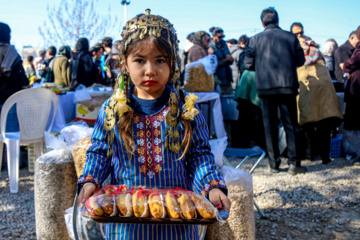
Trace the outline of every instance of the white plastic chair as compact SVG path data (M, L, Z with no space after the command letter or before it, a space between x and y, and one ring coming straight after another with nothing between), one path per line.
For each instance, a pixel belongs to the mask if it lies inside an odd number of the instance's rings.
M17 92L8 98L4 104L1 113L1 122L0 157L0 167L2 162L3 146L5 142L7 149L7 162L9 177L10 193L18 193L19 167L19 162L20 144L34 144L35 155L35 159L42 155L44 152L44 134L51 110L51 106L54 109L49 128L46 132L50 133L57 110L58 104L58 99L55 93L50 90L41 88L34 89L28 89ZM6 125L8 112L14 104L16 104L17 114L20 128L20 132L10 132L6 133Z

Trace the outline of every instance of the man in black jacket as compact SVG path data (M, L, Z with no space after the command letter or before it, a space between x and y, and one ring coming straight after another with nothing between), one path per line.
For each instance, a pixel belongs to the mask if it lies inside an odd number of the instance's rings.
M356 33L356 31L353 31L350 35L348 40L336 50L334 54L335 66L335 75L337 80L341 82L345 80L343 76L343 72L341 68L340 69L340 64L346 62L352 55L355 49L355 47L358 41Z
M265 30L251 38L249 44L250 50L246 51L246 55L244 63L246 69L251 69L255 66L257 91L262 103L262 110L265 132L267 149L271 172L275 173L279 171L279 167L281 163L278 141L279 109L281 118L286 134L288 152L289 174L306 173L306 168L300 166L300 162L297 156L295 133L298 129L297 116L296 96L298 92L299 83L298 82L296 68L303 65L305 61L303 51L296 36L290 32L282 30L278 25L278 15L275 9L269 8L264 10L261 15L261 20Z

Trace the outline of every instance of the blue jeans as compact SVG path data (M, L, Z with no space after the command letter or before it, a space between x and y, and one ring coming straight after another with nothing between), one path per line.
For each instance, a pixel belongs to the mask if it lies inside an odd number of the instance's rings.
M15 105L13 106L12 106L8 113L7 118L6 128L6 132L16 132L20 131L17 115L16 109L16 105ZM1 112L3 105L0 105L0 115L1 117Z

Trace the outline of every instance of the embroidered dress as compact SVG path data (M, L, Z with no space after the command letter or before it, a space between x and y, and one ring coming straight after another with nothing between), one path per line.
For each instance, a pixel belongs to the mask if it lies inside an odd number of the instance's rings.
M191 146L184 159L176 160L182 155L182 151L175 153L165 148L165 118L169 109L166 103L155 113L150 115L140 114L141 110L134 109L132 121L133 132L136 149L134 156L127 154L121 138L117 129L115 131L115 138L113 144L114 153L111 159L106 157L108 148L106 131L104 128L105 102L100 111L92 137L92 144L87 153L87 161L83 173L78 182L80 186L87 181L100 186L109 174L111 174L111 184L125 184L129 186L140 186L164 188L173 188L177 187L197 192L207 196L210 190L215 187L220 188L226 192L226 187L221 175L215 165L208 141L209 137L205 119L201 113L196 116L193 123L193 132L191 142ZM198 239L198 226L184 225L160 225L126 224L108 223L107 228L107 239L176 239L181 240ZM183 136L184 129L180 130L180 140Z

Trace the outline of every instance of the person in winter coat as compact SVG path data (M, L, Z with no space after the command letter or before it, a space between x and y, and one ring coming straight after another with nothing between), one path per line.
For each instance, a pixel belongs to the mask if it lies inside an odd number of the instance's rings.
M238 45L238 41L235 39L231 39L227 41L230 53L234 60L234 61L230 66L232 73L233 80L231 85L232 85L233 90L235 90L238 83L240 79L240 71L239 67L240 63L239 64L240 58L240 56L243 51L243 47L242 49L240 45ZM230 47L229 45L230 43Z
M323 164L327 164L331 162L330 156L331 131L337 128L342 121L343 116L339 102L329 73L325 65L324 59L320 53L319 47L314 41L310 40L306 41L305 39L300 37L299 40L301 46L304 51L305 59L306 59L305 64L297 69L299 84L298 111L299 115L299 124L305 131L309 139L310 144L311 160L317 160L321 159Z
M57 85L64 87L70 87L70 69L69 65L70 65L71 52L71 48L68 46L61 46L59 50L58 55L54 60L53 67L54 79L54 83Z
M359 40L357 37L357 35L356 31L352 31L354 32L351 32L348 40L336 50L334 54L335 66L335 75L337 80L341 82L343 82L347 79L343 77L343 72L340 66L340 64L346 62L352 55L355 50L356 45Z
M288 153L288 161L289 167L288 171L291 175L307 172L306 168L302 167L297 155L297 141L295 135L298 128L297 117L296 97L299 85L297 77L296 68L303 65L305 60L303 51L296 36L290 32L282 30L278 25L279 21L278 14L274 8L264 9L261 15L262 24L266 30L252 37L249 44L249 51L246 51L245 66L248 69L252 69L255 65L255 74L257 91L262 103L262 112L265 131L267 150L270 166L270 172L275 173L279 172L279 168L281 163L278 141L278 127L279 123L278 110L280 110L280 115L286 134Z
M208 55L208 53L207 51L209 46L210 40L210 36L207 32L203 31L199 31L194 34L193 42L193 46L190 50L188 54L188 63L194 62Z
M23 64L24 69L25 71L26 76L29 78L36 75L34 63L34 57L30 55L31 56L28 56L26 61Z
M71 75L71 83L70 85L72 90L75 90L80 83L88 87L95 83L97 78L98 72L99 71L96 65L93 61L91 53L89 51L89 42L87 38L80 38L76 44L76 52L72 56L70 67Z
M113 43L112 48L110 56L106 59L105 64L106 68L107 66L106 75L106 81L105 85L108 86L114 87L116 82L116 79L118 75L120 72L120 56L121 46L121 42L122 41L118 40Z
M336 79L335 72L335 66L334 57L334 53L337 47L337 46L336 42L328 40L322 47L322 52L325 62L325 64L328 70L331 77L331 79Z
M360 101L360 41L357 42L356 48L351 58L345 62L340 65L344 73L349 73L349 78L346 84L345 91L345 99L346 105L345 112L344 125L344 129L349 130L353 130L360 131L360 113L359 109ZM360 25L356 32L358 40L360 38ZM360 165L360 160L359 158L353 163L356 165Z
M25 74L21 58L13 45L10 45L10 34L11 30L7 23L0 22L0 88L0 114L4 103L10 96L19 91L29 86L29 81ZM16 106L13 106L8 113L6 131L9 132L14 132L19 131L19 127L17 117Z
M218 27L213 27L208 30L212 33L212 42L210 42L208 53L210 54L214 53L217 57L218 61L218 66L215 75L220 82L221 95L232 95L233 91L231 84L233 80L232 76L232 72L230 66L234 61L233 57L232 57L225 41L224 40L225 37L223 29Z

